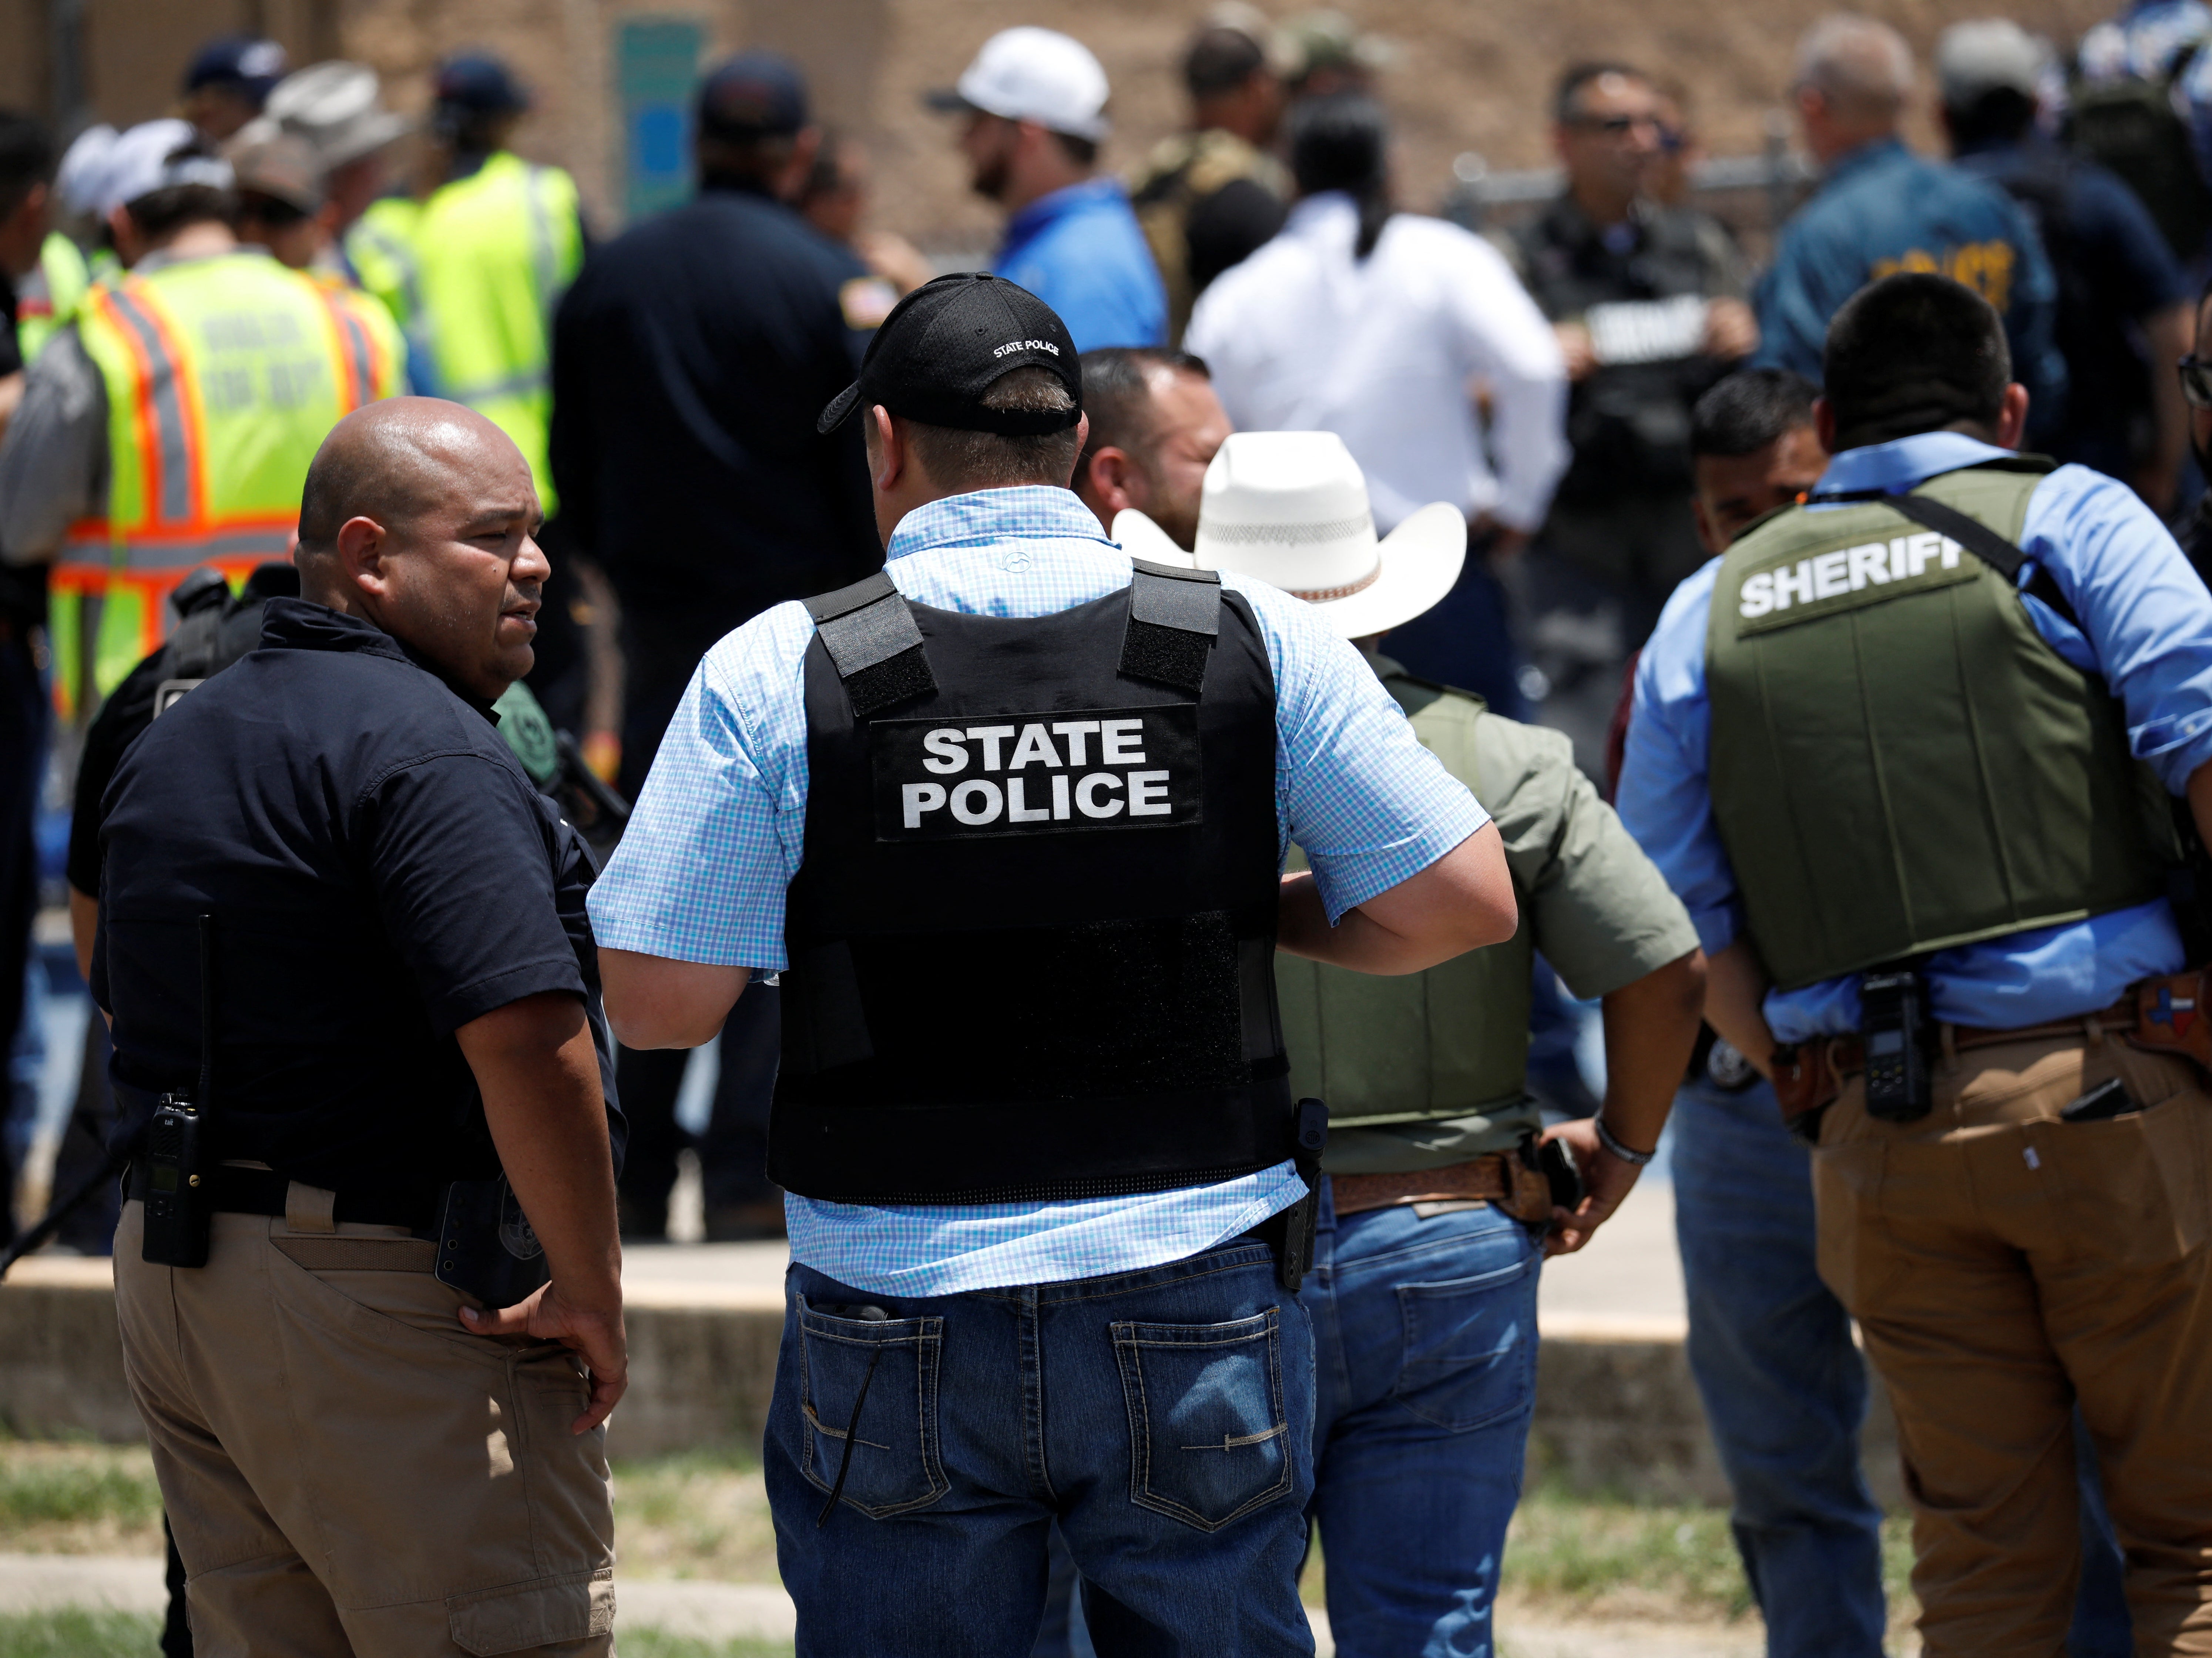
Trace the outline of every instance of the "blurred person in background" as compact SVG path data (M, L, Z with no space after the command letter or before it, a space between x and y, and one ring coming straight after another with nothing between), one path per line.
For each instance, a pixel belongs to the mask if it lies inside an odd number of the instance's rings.
M1125 511L1140 511L1185 553L1194 547L1206 471L1232 428L1202 360L1178 349L1148 348L1102 348L1082 355L1083 404L1090 422L1072 487L1111 537L1117 515Z
M1395 635L1392 653L1411 672L1475 691L1510 718L1528 712L1497 566L1512 558L1541 523L1569 452L1561 426L1566 386L1561 350L1550 326L1491 243L1444 221L1394 211L1388 183L1388 120L1370 98L1345 93L1299 104L1291 115L1291 167L1299 196L1280 234L1214 282L1199 301L1185 343L1212 368L1214 391L1240 430L1329 430L1341 436L1364 472L1377 531L1387 531L1426 501L1454 500L1469 517L1474 538L1457 585L1442 602ZM1490 414L1480 416L1470 386L1483 384Z
M238 200L237 234L242 244L264 247L283 265L306 272L317 264L332 240L325 218L324 173L313 148L306 140L280 130L255 131L264 124L255 122L223 147L223 156L234 167Z
M2212 38L2212 9L2198 0L2127 0L2119 16L2098 22L2085 31L2075 52L2071 76L2057 83L2063 105L2063 135L2069 148L2108 168L2135 193L2150 214L2172 252L2194 277L2203 275L2212 225L2212 190L2207 186L2206 163L2212 156L2212 67L2203 49Z
M54 696L65 718L82 719L170 629L166 598L195 566L211 562L237 580L289 549L305 471L325 434L349 410L397 391L403 351L395 328L371 301L309 280L235 239L234 173L184 121L149 122L119 136L106 155L96 198L129 276L94 289L74 322L50 342L28 375L21 406L0 445L0 549L10 564L51 563ZM141 419L110 421L111 410L136 410Z
M372 203L351 229L345 247L363 288L385 303L409 339L408 376L412 391L465 403L501 426L528 460L549 519L558 512L546 451L550 405L550 331L555 308L581 264L586 244L574 182L563 169L526 162L507 146L531 104L527 94L502 60L468 52L447 58L436 70L425 190L419 197L386 197Z
M1643 191L1648 199L1665 208L1686 208L1690 204L1694 191L1692 167L1705 155L1690 118L1690 95L1686 85L1671 76L1661 76L1652 82L1656 92L1658 127L1658 150L1646 168Z
M219 146L261 113L270 92L287 72L287 55L283 46L274 40L237 33L211 40L201 48L187 67L177 112L198 130L211 144Z
M39 896L35 821L50 720L41 665L46 594L43 569L0 559L0 1065L12 1062L25 1011L26 972ZM24 392L26 350L20 333L18 284L40 269L48 238L48 201L57 150L44 125L26 115L0 111L0 443ZM16 1163L12 1134L15 1089L0 1089L0 1229L12 1235Z
M822 234L787 203L808 175L819 143L803 79L788 59L756 50L720 64L701 86L695 128L700 192L693 203L638 224L597 252L562 303L555 323L552 463L571 545L606 574L620 601L626 688L619 786L635 800L702 657L718 640L772 604L847 585L880 566L860 433L817 435L818 411L851 380L880 308L880 282L850 249ZM754 985L720 1031L720 1083L702 1155L708 1236L719 1239L778 1234L783 1209L763 1173L766 1114L778 1054L776 989ZM682 1137L673 1117L688 1054L623 1049L619 1082L633 1127L620 1192L625 1236L662 1238Z
M892 232L862 226L872 191L869 156L865 148L851 136L824 128L794 204L810 225L830 240L851 248L884 284L880 313L884 315L899 297L931 279L935 273L927 258L902 236Z
M1168 290L1170 340L1180 341L1197 296L1222 271L1241 262L1281 229L1291 187L1287 172L1271 153L1288 99L1274 31L1264 15L1248 6L1233 4L1216 9L1184 52L1182 73L1192 105L1190 131L1160 141L1131 185L1131 198Z
M1987 299L2003 319L2016 377L2030 392L2029 439L2040 443L2063 422L2066 366L2054 343L2057 287L2032 219L1996 185L1911 153L1899 131L1915 76L1911 49L1889 25L1852 14L1836 14L1813 26L1799 43L1794 98L1806 144L1823 172L1818 192L1783 227L1772 264L1759 280L1754 301L1760 333L1757 365L1785 367L1818 383L1828 323L1843 302L1872 281L1897 271L1931 271L1948 276Z
M2068 153L2038 128L2039 91L2049 64L2049 47L2008 20L1992 19L1954 25L1942 35L1936 57L1942 120L1960 168L1996 183L2022 205L2036 225L2057 283L2056 342L2067 366L2068 385L2063 422L2041 437L2040 446L2057 460L2078 462L2131 483L2155 513L2169 514L2188 450L2187 415L2178 380L2166 367L2190 349L2193 323L2189 281L2145 207L2119 179L2094 161Z
M1654 202L1646 188L1666 137L1662 100L1648 76L1626 65L1587 62L1565 70L1554 94L1554 142L1566 173L1562 194L1500 241L1528 293L1554 326L1571 386L1565 424L1573 457L1522 572L1527 614L1523 641L1547 683L1544 720L1570 734L1584 771L1600 775L1604 732L1626 659L1648 635L1672 588L1705 559L1688 506L1690 410L1698 397L1757 344L1742 258L1726 230L1708 215Z
M1341 93L1374 94L1378 73L1396 60L1398 51L1394 42L1363 32L1344 11L1324 9L1297 14L1283 23L1281 32L1286 48L1289 91L1294 99L1325 97Z
M318 215L331 242L323 262L343 269L343 239L386 189L392 145L411 129L408 120L382 106L378 75L365 64L336 60L313 64L287 77L270 94L263 118L288 134L307 143L322 173L323 204Z
M1109 131L1107 78L1097 58L1079 42L1055 31L1022 26L993 35L951 88L929 94L930 107L965 116L959 139L976 192L999 203L1009 215L993 271L1033 293L1063 319L1079 351L1108 345L1158 345L1166 341L1167 303L1160 274L1121 184L1097 172L1099 149Z
M57 150L46 124L27 114L0 109L0 312L5 312L5 347L0 347L0 435L21 396L22 371L58 330L73 318L90 282L87 259L74 240L54 225L61 205L56 179Z

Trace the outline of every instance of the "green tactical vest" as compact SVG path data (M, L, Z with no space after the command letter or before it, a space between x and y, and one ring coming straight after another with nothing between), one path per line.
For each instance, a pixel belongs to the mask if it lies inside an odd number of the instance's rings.
M2098 679L2069 665L2039 635L2012 580L1954 543L1876 501L1824 510L1788 509L1744 536L1727 551L1714 587L1706 650L1711 722L1710 787L1718 831L1735 870L1750 935L1775 983L1785 991L1917 955L2142 903L2160 896L2176 853L2162 786L2130 753L2122 707ZM2008 462L1943 473L1916 492L1968 513L2014 542L2047 463Z
M1526 1114L1532 1128L1539 1117L1524 1089L1534 950L1525 893L1519 926L1510 942L1467 953L1419 974L1388 976L1363 974L1279 952L1275 959L1279 999L1295 1097L1319 1096L1328 1103L1333 1128L1368 1127L1485 1115L1494 1119ZM1383 683L1407 712L1416 734L1452 774L1480 795L1474 733L1484 711L1479 700L1395 674ZM1290 868L1308 867L1294 847Z

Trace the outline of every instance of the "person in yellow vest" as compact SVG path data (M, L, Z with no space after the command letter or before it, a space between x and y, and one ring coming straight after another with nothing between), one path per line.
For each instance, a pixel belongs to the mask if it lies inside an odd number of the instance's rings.
M390 197L372 204L346 238L346 252L365 289L384 301L407 336L412 390L465 403L498 424L529 460L547 514L556 510L546 452L550 408L550 331L556 305L580 266L586 244L574 183L566 171L526 162L506 146L528 106L527 95L503 64L489 56L463 53L440 66L431 124L434 186L416 198Z
M27 378L22 404L0 446L0 551L11 564L50 563L55 698L64 719L82 719L167 632L167 594L194 568L211 562L237 581L263 560L288 554L307 469L322 438L347 412L398 391L404 346L389 318L370 301L319 284L238 243L228 222L234 208L231 171L183 121L145 123L118 137L102 168L97 200L128 276L91 289L77 318L50 343Z

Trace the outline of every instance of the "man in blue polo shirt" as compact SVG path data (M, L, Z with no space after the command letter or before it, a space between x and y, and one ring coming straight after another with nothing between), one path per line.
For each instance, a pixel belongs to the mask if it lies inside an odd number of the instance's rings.
M2212 1215L2200 1175L2211 1102L2202 1066L2204 941L2167 900L2178 801L2201 832L2212 820L2212 600L2160 524L2126 486L2087 470L2015 455L2028 410L1990 307L1935 274L1898 274L1850 301L1830 330L1815 424L1832 460L1809 497L1750 531L1676 591L1641 659L1618 802L1621 817L1688 906L1711 959L1707 1019L1773 1083L1785 1119L1812 1144L1820 1273L1853 1316L1893 1403L1915 1522L1915 1587L1929 1658L2063 1650L2080 1562L2074 1412L2087 1429L2124 1558L2137 1654L2201 1652L2212 1625L2212 1504L2199 1472L2212 1452Z
M2054 343L2057 286L2027 211L1996 185L1914 155L1898 134L1914 75L1910 47L1889 25L1844 13L1816 23L1800 42L1795 97L1807 146L1824 171L1819 192L1784 227L1771 264L1753 294L1761 339L1753 366L1790 368L1818 384L1829 321L1841 305L1868 282L1897 271L1940 272L1975 290L2002 316L2014 372L2031 394L2030 434L2056 430L2063 413L2065 365Z
M1517 920L1497 828L1425 750L1360 659L1296 598L1255 581L1131 562L1066 486L1085 431L1077 354L1058 317L1011 282L965 274L917 288L890 316L823 428L862 417L886 570L837 593L769 610L708 653L592 902L617 1031L634 1047L689 1047L709 1039L755 974L781 975L784 1050L771 1134L771 1170L787 1190L794 1266L765 1457L782 1577L798 1605L799 1654L1024 1652L1042 1612L1048 1529L1055 1520L1085 1578L1090 1628L1121 1649L1249 1655L1312 1652L1295 1584L1312 1483L1313 1340L1295 1291L1310 1238L1315 1108L1292 1108L1269 962L1276 947L1369 971L1408 972L1510 936ZM1279 877L1293 840L1313 872Z
M977 192L1001 204L1010 215L994 266L995 273L1031 291L1061 317L1079 352L1109 346L1153 346L1166 343L1167 303L1163 279L1121 184L1095 173L1099 147L1107 135L1108 81L1096 58L1079 41L1052 30L1021 26L993 36L952 88L930 94L931 106L966 114L959 141Z

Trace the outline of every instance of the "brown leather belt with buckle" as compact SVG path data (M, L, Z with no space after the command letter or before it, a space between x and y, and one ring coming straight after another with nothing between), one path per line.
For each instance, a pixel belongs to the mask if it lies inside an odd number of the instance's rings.
M2086 1039L2094 1035L2117 1034L2137 1048L2187 1057L2212 1075L2212 1029L2205 1004L2208 973L2201 970L2140 980L2113 1005L2078 1017L2007 1029L1948 1026L1948 1048L1954 1053L2021 1042ZM1863 1054L1859 1036L1846 1035L1778 1048L1772 1060L1774 1084L1784 1121L1807 1143L1817 1141L1819 1116L1841 1096L1845 1078L1863 1070Z
M1549 1220L1553 1210L1547 1179L1514 1152L1492 1154L1437 1169L1373 1174L1333 1175L1330 1178L1334 1213L1340 1218L1388 1207L1424 1203L1476 1200L1498 1205L1516 1219L1533 1224Z

